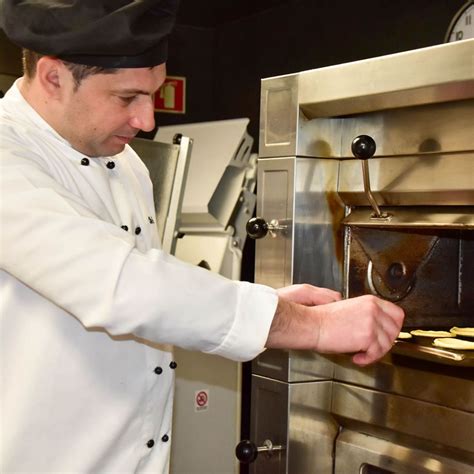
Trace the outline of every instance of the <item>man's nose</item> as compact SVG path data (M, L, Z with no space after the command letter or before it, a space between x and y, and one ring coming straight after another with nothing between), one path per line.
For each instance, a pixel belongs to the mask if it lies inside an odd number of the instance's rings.
M138 129L148 132L153 130L155 125L154 110L153 99L150 97L143 97L143 100L134 107L132 115L129 122L131 127Z

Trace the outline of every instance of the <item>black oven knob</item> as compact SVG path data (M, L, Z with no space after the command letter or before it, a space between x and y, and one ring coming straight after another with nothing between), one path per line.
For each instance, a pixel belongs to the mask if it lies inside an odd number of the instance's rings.
M257 457L258 453L257 446L252 442L248 440L242 440L236 447L235 452L236 456L240 462L244 464L248 464L254 461Z
M248 440L244 440L239 443L236 447L235 452L236 456L242 464L247 464L252 463L257 457L258 453L264 452L269 457L273 456L274 454L284 450L284 446L280 445L274 445L271 440L267 439L263 442L263 446L258 447L252 442Z
M288 228L287 223L283 223L276 219L272 219L268 224L264 219L260 217L256 217L249 220L246 225L246 231L248 236L253 239L259 239L265 237L270 232L271 237L275 238L278 233L283 233L284 236ZM282 222L288 222L286 219Z
M353 139L351 146L351 151L355 157L361 159L366 160L370 158L375 154L376 148L376 144L373 138L367 135L360 135Z
M259 239L264 237L268 234L269 227L267 223L262 217L256 217L249 220L246 225L246 231L248 236L253 239Z

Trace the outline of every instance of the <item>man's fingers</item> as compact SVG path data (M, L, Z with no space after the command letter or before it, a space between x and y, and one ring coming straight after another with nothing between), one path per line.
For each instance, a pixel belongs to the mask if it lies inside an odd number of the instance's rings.
M388 301L381 299L377 299L377 303L383 312L390 317L395 321L401 325L403 321L404 317L404 311L398 306Z
M358 365L363 366L373 363L379 359L390 350L399 332L399 327L398 322L394 321L391 317L381 313L378 318L378 325L374 339L369 344L369 346L366 351L361 351L353 356L353 362Z

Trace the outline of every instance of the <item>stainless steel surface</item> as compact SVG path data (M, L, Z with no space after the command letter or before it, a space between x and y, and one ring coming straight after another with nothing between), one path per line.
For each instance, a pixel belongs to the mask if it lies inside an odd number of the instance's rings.
M335 448L335 474L432 474L436 473L467 474L472 472L472 465L433 453L428 450L417 449L412 446L385 440L364 434L344 429L338 437Z
M385 439L396 440L404 440L419 448L438 445L438 452L458 456L463 459L469 459L474 469L473 441L474 437L474 413L454 409L439 405L402 396L337 382L333 385L332 412L339 420L342 426Z
M474 40L459 42L350 63L262 80L259 157L264 157L296 155L326 157L351 156L341 144L339 117L391 109L403 109L403 115L411 107L417 115L417 105L423 113L425 104L438 104L442 108L450 108L450 102L474 98ZM392 143L398 149L397 143L409 148L413 141L400 141L396 135L377 152L386 156L402 153L389 151ZM430 121L439 123L455 131L462 118L456 118L453 124L445 123L441 117L431 117ZM435 137L427 136L425 140L417 141L417 145L424 144L424 149L433 151ZM448 151L452 151L452 147L465 149L462 144L450 140L442 146ZM371 129L377 131L376 121L383 126L381 113L373 115L375 122ZM416 123L420 132L424 129L423 122L412 120L405 125ZM386 142L375 135L376 142ZM388 115L397 117L397 110ZM468 127L471 122L464 122L464 128ZM361 133L354 133L351 138Z
M274 78L272 78L271 84L267 87L262 86L260 108L261 112L260 125L260 144L259 157L270 156L287 156L295 153L295 144L297 132L298 102L297 98L298 84L296 75L290 75ZM267 153L263 153L262 150L267 150Z
M383 207L389 216L385 218L374 218L370 209L362 207L353 209L350 214L346 216L342 222L346 225L350 225L360 227L398 228L423 229L474 229L474 211L472 208L448 207L443 208L441 207L426 206L414 208L406 207L391 207Z
M441 45L324 68L300 73L298 99L301 108L308 117L334 116L363 113L368 111L402 107L464 99L473 96L474 88L474 39L461 42Z
M463 206L474 205L474 152L467 153L409 156L402 156L394 158L372 158L369 163L371 180L371 189L380 206ZM364 192L362 177L359 160L343 160L340 166L340 176L338 188L338 193L346 205L355 206L366 206L367 202Z
M331 360L314 352L308 351L285 351L268 349L258 357L252 361L252 373L260 375L284 382L300 382L320 380L329 380L333 378L334 372L334 366Z
M307 473L316 472L320 474L332 474L333 463L332 454L334 446L334 440L338 432L338 426L330 413L333 383L329 381L289 384L288 458L288 473Z
M295 384L289 384L254 375L252 383L252 396L251 439L258 445L263 444L266 439L271 439L273 444L280 444L287 447L285 450L268 455L264 453L260 454L250 468L251 474L266 474L318 472L318 474L332 473L332 458L331 454L338 427L329 413L332 385L330 381L322 382Z
M355 367L347 356L335 356L331 357L335 365L334 380L357 386L369 388L377 391L399 395L414 399L452 408L468 413L474 413L474 371L470 368L460 368L456 369L431 363L425 363L407 358L399 358L396 354L392 353L382 359L379 363L366 367Z
M342 118L343 126L339 136L341 145L340 157L353 159L351 149L352 139L361 134L369 134L375 140L377 147L375 157L413 156L420 155L433 160L441 153L445 155L460 152L473 151L472 134L472 125L474 118L474 87L465 100L421 105L413 105L409 107L375 111ZM474 79L474 67L471 75Z
M257 201L257 214L268 222L274 219L285 222L288 227L286 231L277 233L274 238L268 236L256 242L256 281L277 288L293 283L304 282L337 289L342 289L342 235L340 223L344 213L344 207L336 194L338 162L330 160L315 160L299 158L261 160L258 165L259 197ZM305 242L311 245L293 245L294 240Z
M473 326L474 318L474 39L440 46L263 80L260 130L258 212L266 221L288 219L291 224L286 235L259 239L256 255L256 281L274 286L303 282L338 289L347 297L372 293L401 305L406 313L405 328L425 327L448 329L452 326ZM261 472L309 473L320 471L313 462L314 439L321 434L332 441L336 451L319 455L317 463L335 463L331 472L372 474L393 473L474 473L474 354L398 341L383 361L366 368L355 367L348 356L326 357L291 351L268 351L253 361L253 373L271 377L275 386L302 387L311 385L332 386L330 408L324 410L324 424L317 424L322 411L307 411L304 419L289 408L281 406L282 422L266 427L260 412L264 403L257 404L253 413L266 437L273 440L273 430L282 438L285 429L288 437L287 470L260 461ZM352 154L351 143L361 135L368 135L376 140L376 154L367 161L365 172ZM298 457L299 464L292 466L291 424L297 425L307 422L308 433ZM373 197L372 207L390 215L385 219L375 216L366 195L369 187Z
M155 206L155 219L162 244L162 249L174 255L176 248L177 233L180 226L180 218L185 186L192 148L192 139L182 136L180 144L168 144L144 139L136 138L132 141L131 145L146 165L150 173L150 178L154 184L153 189L153 194Z
M252 380L251 428L251 441L258 446L262 444L267 439L271 439L273 443L281 445L288 446L287 442L288 420L288 402L289 398L288 391L288 384L253 375ZM253 474L285 474L287 471L287 458L288 450L277 452L275 456L258 456L256 460L251 464L250 471Z
M267 222L275 219L287 222L288 228L286 232L279 233L274 239L267 237L256 242L256 252L259 256L256 262L256 279L261 283L278 288L290 284L292 277L292 256L293 227L292 229L294 210L293 206L294 194L294 159L280 159L258 165L259 196L265 197L257 201L257 215L263 217Z

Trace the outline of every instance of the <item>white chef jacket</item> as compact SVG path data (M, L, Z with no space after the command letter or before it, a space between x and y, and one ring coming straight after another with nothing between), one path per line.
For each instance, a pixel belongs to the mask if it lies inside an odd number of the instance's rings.
M130 147L114 157L88 158L75 150L42 119L20 94L17 82L0 102L1 240L0 244L1 426L0 472L92 472L96 473L143 472L163 473L168 471L171 436L174 362L170 344L240 360L250 360L263 350L277 302L276 291L264 286L231 281L200 268L183 263L159 250L151 185L147 169Z

